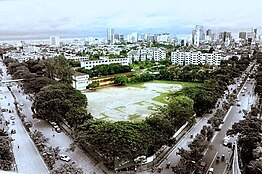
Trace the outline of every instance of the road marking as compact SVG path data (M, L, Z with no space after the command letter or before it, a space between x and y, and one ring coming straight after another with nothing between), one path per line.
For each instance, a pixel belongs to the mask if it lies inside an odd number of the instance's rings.
M217 151L214 157L211 162L210 167L209 165L208 170L212 165L215 160L216 157L218 153ZM208 174L208 171L205 173Z
M226 170L228 165L227 163L223 172L223 174L227 173L226 172Z

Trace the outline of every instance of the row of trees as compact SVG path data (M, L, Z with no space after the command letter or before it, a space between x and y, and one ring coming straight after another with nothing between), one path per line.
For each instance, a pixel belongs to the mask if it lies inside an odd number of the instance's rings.
M92 118L92 116L86 112L87 102L86 96L79 91L74 89L69 82L71 81L71 77L69 79L69 75L71 76L71 68L68 63L66 59L61 56L57 57L41 61L30 60L26 62L20 63L12 59L5 59L4 62L8 67L8 71L12 76L14 78L20 78L25 79L21 82L25 93L32 94L35 98L32 107L33 117L46 120L60 122L64 120L73 128L81 124L86 120Z
M14 160L12 152L10 149L11 149L11 140L6 132L4 132L1 128L0 131L0 159L1 163L0 164L0 170L4 170L7 171L11 170L12 166Z
M238 133L238 143L240 155L239 155L243 163L243 168L246 174L260 174L262 170L262 150L261 152L262 146L262 138L261 133L262 135L262 130L261 128L262 122L261 118L257 118L257 116L258 112L251 112L246 115L246 119L242 120L239 122L234 124L231 129L226 133L229 135L237 135Z
M106 65L99 65L94 67L90 70L84 68L80 68L76 69L76 71L84 73L89 74L90 77L94 77L101 76L111 75L121 73L129 72L131 71L131 67L129 66L123 65L116 63L112 64Z
M26 62L20 63L15 60L7 58L4 62L13 78L21 78L23 80L21 85L25 92L34 96L34 101L32 107L33 117L50 121L60 122L64 121L74 129L79 125L92 118L91 114L87 114L86 110L87 104L86 96L79 91L74 89L71 85L72 71L71 67L66 59L61 56L41 61L39 60L30 60ZM58 148L48 148L46 145L49 139L44 138L41 132L33 132L31 136L39 150L42 154L48 166L52 169L58 154ZM81 170L73 166L65 168L68 172L73 170L80 171ZM61 169L57 169L52 173L60 173L66 170L62 165ZM49 159L51 155L53 159Z

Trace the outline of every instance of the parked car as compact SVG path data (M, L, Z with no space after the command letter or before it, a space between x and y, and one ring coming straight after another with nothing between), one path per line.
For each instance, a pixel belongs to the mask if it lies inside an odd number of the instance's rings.
M21 106L25 105L21 102L18 104Z
M60 159L63 161L69 162L71 159L70 157L64 154L62 154L61 156L60 154Z
M55 129L57 133L61 133L61 129L58 127L56 128Z

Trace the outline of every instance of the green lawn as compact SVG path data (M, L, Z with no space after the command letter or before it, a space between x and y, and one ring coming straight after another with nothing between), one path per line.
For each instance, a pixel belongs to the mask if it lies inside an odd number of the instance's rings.
M161 102L159 103L167 104L168 102L168 100L167 100L170 93L171 92L167 92L163 93L160 93L160 95L153 98L151 99L154 101Z
M154 83L169 84L174 84L181 85L183 87L200 86L204 83L194 82L190 82L174 81L160 80L156 80L154 81L149 81L149 83ZM128 86L138 88L147 88L144 85L144 83L148 83L146 82L140 82L142 83L131 84L129 83L125 85Z
M154 81L150 81L154 83L170 84L175 84L180 85L184 87L199 86L200 86L204 83L194 82L189 82L175 81L160 80L156 80Z
M129 117L128 118L132 121L138 121L140 117L140 115L138 114L131 114L127 116Z

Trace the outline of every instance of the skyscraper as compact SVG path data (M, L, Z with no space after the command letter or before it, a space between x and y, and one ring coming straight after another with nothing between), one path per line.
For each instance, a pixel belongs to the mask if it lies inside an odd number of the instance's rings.
M253 29L253 31L255 35L254 39L255 38L256 40L257 36L257 29Z
M199 40L201 41L205 39L205 35L204 28L202 25L196 25L195 30L197 30L199 33Z
M246 40L246 32L239 32L239 38L245 40Z
M114 29L112 28L108 28L107 31L107 41L109 44L113 44L114 42Z
M198 47L200 43L200 41L201 41L205 40L205 36L204 27L200 25L196 25L194 30L192 30L192 44Z

